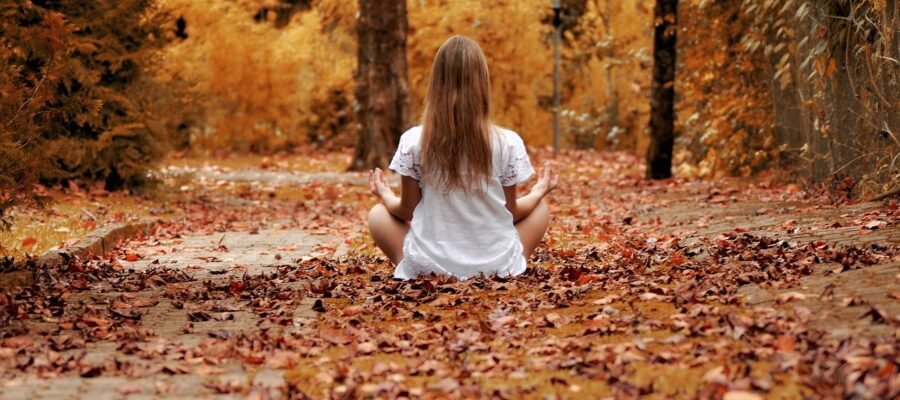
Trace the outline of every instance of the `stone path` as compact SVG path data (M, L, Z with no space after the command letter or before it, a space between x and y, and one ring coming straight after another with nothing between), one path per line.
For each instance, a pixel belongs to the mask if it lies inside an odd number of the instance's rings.
M821 241L831 246L852 245L856 246L900 244L900 225L895 222L876 229L865 229L857 221L868 213L884 206L879 202L866 202L842 207L811 209L808 204L773 201L724 202L718 207L696 207L695 203L685 199L679 199L664 207L639 213L640 218L665 218L675 223L664 231L685 233L683 244L699 237L713 238L724 233L739 230L752 235L770 237L800 245ZM828 335L836 337L859 336L872 337L891 334L895 330L891 324L876 322L877 318L868 313L873 308L896 317L900 317L900 263L891 263L854 270L843 271L839 263L817 269L813 275L802 278L799 287L784 289L765 288L755 284L744 285L740 291L750 306L773 306L788 301L793 305L809 310L808 326L826 331Z
M882 205L875 202L839 208L810 210L803 204L768 201L723 202L719 206L700 209L688 198L673 198L652 209L636 210L636 218L645 219L665 218L674 223L667 230L681 233L688 241L700 236L711 237L738 229L757 235L771 236L799 243L821 240L833 245L838 244L900 243L900 225L894 223L876 230L866 231L848 222ZM131 245L139 260L123 264L138 271L167 267L184 271L194 278L185 285L220 284L251 275L275 271L279 265L296 264L295 260L316 256L337 256L347 251L336 246L340 240L295 229L264 229L257 232L230 232L188 236ZM0 399L51 399L64 398L117 399L222 397L227 398L279 398L286 392L281 369L257 363L251 364L232 361L205 371L199 368L191 373L158 372L137 378L119 377L69 377L47 380L32 376L17 377L0 383ZM871 304L895 315L900 315L897 300L889 296L898 290L900 264L895 263L864 269L829 273L821 272L803 279L801 287L788 290L776 290L748 284L741 290L750 305L773 305L787 293L794 292L794 304L811 310L811 325L832 328L833 335L890 334L891 325L871 323L872 318L860 318ZM156 337L150 345L200 347L211 337L224 337L246 330L265 328L256 312L238 302L221 301L219 312L207 319L191 320L191 310L162 295L163 286L135 293L139 297L160 300L142 315L141 325L154 331ZM249 181L276 184L302 184L312 181L363 183L364 177L358 174L321 174L315 176L253 170L209 173L200 178L221 181ZM123 355L116 343L100 341L81 349L89 363L120 362L148 363L134 356ZM293 310L294 327L300 329L315 322L312 299L302 299ZM80 300L97 303L108 302L124 293L112 290L80 292ZM865 305L846 307L838 305L846 299L856 297Z
M328 256L341 255L345 250L332 248L333 238L310 235L300 230L261 230L255 233L229 232L162 240L134 247L141 259L134 262L124 262L125 266L140 271L158 267L169 267L184 270L193 276L192 285L201 285L205 282L225 282L240 278L243 274L256 275L313 255ZM236 393L217 394L225 398L281 398L285 388L281 370L262 365L256 366L230 361L207 374L175 374L160 372L139 378L117 377L101 377L93 378L67 377L47 380L34 377L23 377L5 381L0 386L0 399L60 399L64 398L119 399L123 398L136 399L164 397L169 398L192 398L212 396L232 386L242 389ZM138 297L159 300L158 304L147 309L140 323L155 333L157 346L198 346L212 336L223 337L243 330L258 328L258 316L238 302L229 302L222 313L226 318L190 322L189 309L176 307L172 300L161 297L162 288L134 292ZM124 362L147 363L135 357L123 355L115 342L87 343L85 361L94 364L117 361ZM295 308L294 321L299 325L316 317L311 302L305 299ZM82 300L96 302L117 297L124 293L112 291L82 293Z
M210 166L198 169L188 168L168 167L164 172L174 175L189 175L198 180L210 182L241 182L262 183L270 185L301 185L313 182L332 183L343 183L355 185L366 185L368 179L367 174L358 172L326 172L298 173L276 170L268 170L256 168L230 169ZM393 184L399 184L400 180L398 175L391 175L387 177Z

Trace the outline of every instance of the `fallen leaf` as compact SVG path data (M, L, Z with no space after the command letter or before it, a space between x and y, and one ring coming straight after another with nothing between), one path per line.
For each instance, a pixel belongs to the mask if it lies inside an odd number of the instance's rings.
M378 348L377 344L376 344L372 342L362 342L364 343L359 343L357 346L357 350L360 354L364 354L367 355L375 352Z
M774 348L782 352L794 352L796 348L796 339L792 336L786 335L782 335L777 338L774 342Z
M801 301L805 300L807 296L801 293L797 292L788 292L783 294L782 294L777 297L777 302L782 304L793 301Z
M858 306L868 304L868 301L858 296L850 296L842 299L841 304L843 307L847 307Z
M863 226L867 229L872 230L876 230L888 224L887 223L886 221L878 220L873 220L868 222Z
M118 387L117 390L120 394L125 395L138 394L144 392L144 388L136 384L125 384Z

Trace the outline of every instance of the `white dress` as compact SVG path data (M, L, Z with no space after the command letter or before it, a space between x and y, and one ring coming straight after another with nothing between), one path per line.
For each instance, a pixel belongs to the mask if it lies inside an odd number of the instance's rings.
M464 279L481 274L507 276L518 275L525 271L526 265L521 242L514 226L512 214L507 210L503 187L522 183L535 174L522 140L515 132L495 127L492 137L493 173L483 197L457 190L447 192L438 190L421 181L420 147L422 127L414 127L403 134L389 168L401 175L410 177L418 181L422 192L421 200L414 211L410 229L403 243L404 259L395 267L394 278L411 279L420 274L436 273Z

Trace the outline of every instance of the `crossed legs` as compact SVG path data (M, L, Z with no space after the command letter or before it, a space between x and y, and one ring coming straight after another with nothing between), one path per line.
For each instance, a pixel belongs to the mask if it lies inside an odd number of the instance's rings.
M523 246L523 254L526 259L530 258L536 248L540 243L547 230L550 218L549 209L545 202L542 200L527 217L520 220L515 226L517 230Z
M403 258L403 241L410 228L409 223L394 217L382 204L378 204L369 211L368 222L369 229L375 243L396 266ZM523 246L523 253L526 258L530 257L546 232L549 222L549 207L542 201L531 214L514 225L517 230Z
M391 214L383 204L379 203L372 208L368 215L368 226L372 237L375 243L396 266L403 258L402 246L403 248L403 241L410 228L410 224L397 218Z

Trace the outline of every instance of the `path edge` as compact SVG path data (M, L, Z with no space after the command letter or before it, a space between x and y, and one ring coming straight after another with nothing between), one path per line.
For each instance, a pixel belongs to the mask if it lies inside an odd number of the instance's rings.
M101 256L116 248L122 241L130 239L140 235L148 235L154 227L164 220L160 218L146 218L137 221L109 224L94 230L73 244L62 249L52 249L35 258L18 261L14 264L12 272L0 274L0 281L10 280L15 281L14 286L20 287L29 285L33 282L34 272L38 269L56 267L76 257L85 257L91 255ZM31 264L36 268L27 268Z

